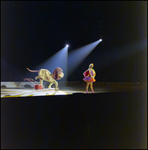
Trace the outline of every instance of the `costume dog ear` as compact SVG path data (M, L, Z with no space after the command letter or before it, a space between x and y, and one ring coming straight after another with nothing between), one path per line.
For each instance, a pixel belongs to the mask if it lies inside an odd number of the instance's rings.
M61 74L59 73L64 71L59 67L57 67L54 71L52 75L53 75L53 79L58 80L62 78L57 75Z

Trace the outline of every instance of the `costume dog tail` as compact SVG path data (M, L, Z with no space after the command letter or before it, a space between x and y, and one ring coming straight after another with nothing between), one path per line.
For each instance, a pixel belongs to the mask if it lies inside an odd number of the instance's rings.
M39 72L39 70L30 70L29 68L25 68L31 72Z

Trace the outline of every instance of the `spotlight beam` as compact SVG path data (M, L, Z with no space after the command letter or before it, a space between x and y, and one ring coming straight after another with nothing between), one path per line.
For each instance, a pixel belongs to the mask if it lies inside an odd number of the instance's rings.
M101 66L110 66L111 64L123 61L123 60L128 58L132 56L133 55L134 55L139 52L146 51L147 47L147 41L148 40L144 39L140 41L135 43L134 41L134 43L130 43L130 44L118 47L115 47L111 49L106 50L108 51L108 53L102 54L100 58L99 59L96 57L93 59L96 60L100 65Z
M92 51L102 40L102 39L99 40L94 42L80 48L70 53L68 59L69 69L69 73L72 73L77 66L89 55Z
M42 69L47 69L52 73L56 67L61 67L59 68L63 69L64 74L64 78L60 79L62 80L66 80L67 76L67 64L68 60L67 62L68 54L68 46L65 46L65 47L49 58L41 64L40 64L36 67L35 68L35 69L39 69L44 68Z

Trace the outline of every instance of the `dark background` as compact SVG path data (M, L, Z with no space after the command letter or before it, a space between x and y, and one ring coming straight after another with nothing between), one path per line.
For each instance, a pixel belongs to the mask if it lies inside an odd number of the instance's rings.
M54 96L21 97L3 98L1 101L1 148L4 149L147 149L147 119L146 90L142 91L120 92L101 93L89 94L83 94L77 93L72 95Z
M147 41L146 15L147 1L126 1L122 2L112 1L69 1L16 1L1 1L1 81L22 81L28 74L26 67L33 69L37 65L43 62L48 58L53 55L64 47L67 42L70 45L69 52L88 44L98 40L102 38L103 40L84 61L80 64L75 73L75 78L69 77L68 80L82 80L83 76L82 73L91 62L95 63L94 69L96 70L97 76L96 77L97 81L111 81L146 82L146 63L147 53L146 51ZM120 60L117 52L121 52L121 48L129 44L136 44L143 41L143 46L139 48L137 53L132 46L126 53L134 51L136 52L131 55ZM111 62L117 59L121 61ZM122 59L122 52L120 56ZM111 60L107 59L111 57Z

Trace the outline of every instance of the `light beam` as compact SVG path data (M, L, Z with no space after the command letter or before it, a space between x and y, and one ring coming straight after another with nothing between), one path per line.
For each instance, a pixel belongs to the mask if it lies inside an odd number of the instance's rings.
M64 78L61 79L60 82L61 80L66 81L67 79L67 64L68 50L68 46L66 45L65 47L55 54L48 59L44 62L36 67L35 69L42 69L40 68L44 69L48 69L52 74L53 72L56 67L61 67L59 68L63 69L64 74ZM30 68L30 69L34 70L31 68Z
M94 42L80 48L79 48L68 54L68 66L69 66L68 70L69 74L72 74L73 72L82 61L89 55L92 51L102 40L102 39L99 40Z

